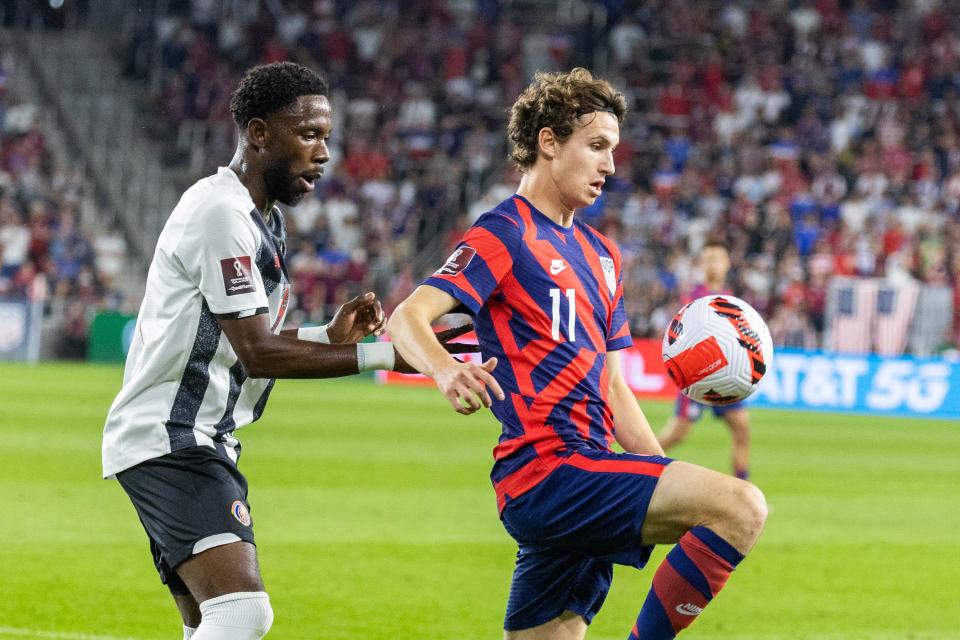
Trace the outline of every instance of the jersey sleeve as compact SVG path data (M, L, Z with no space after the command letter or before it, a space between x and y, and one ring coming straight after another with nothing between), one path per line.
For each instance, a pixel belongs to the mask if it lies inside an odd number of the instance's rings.
M610 321L610 328L606 345L608 351L620 350L631 346L633 343L624 303L623 288L622 260L620 252L614 248L612 252L617 276L617 286L612 305L612 311Z
M260 240L258 232L253 224L244 219L248 214L227 206L213 206L199 213L195 222L177 245L176 254L215 316L229 318L243 317L268 312L268 302L262 277L256 263Z
M454 297L474 314L478 313L484 304L497 290L513 266L514 256L521 237L519 223L504 214L495 211L482 215L465 235L455 250L440 269L422 283L438 288Z

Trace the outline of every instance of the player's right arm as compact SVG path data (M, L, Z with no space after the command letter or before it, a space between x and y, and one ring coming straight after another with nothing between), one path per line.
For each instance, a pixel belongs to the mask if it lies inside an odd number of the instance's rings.
M387 329L398 352L409 364L422 373L433 378L441 392L455 411L467 415L492 404L489 392L493 392L499 401L504 398L503 392L491 373L496 365L496 358L491 358L481 365L461 362L450 355L438 339L431 326L434 321L459 306L460 302L448 293L430 285L422 285L398 306L388 321Z
M230 342L246 374L253 378L325 378L351 375L370 368L381 368L392 369L403 361L392 357L390 343L368 344L325 344L301 340L291 336L273 334L270 329L269 315L264 313L237 319L217 318L218 323ZM372 348L376 351L369 353L371 362L366 362L368 354L360 352Z
M377 369L384 369L413 374L414 370L395 350L395 345L390 342L329 344L300 339L289 333L277 335L271 332L268 313L236 319L217 318L247 375L256 378L320 378L339 377ZM338 313L350 314L356 311L370 311L369 319L360 318L352 324L356 332L371 333L370 327L379 325L372 307L379 308L379 303L369 294L346 302ZM433 335L433 340L442 351L449 350L453 353L464 353L477 351L476 344L454 344L447 342L470 329L470 324Z
M256 378L315 378L338 377L375 369L392 369L406 372L411 370L388 343L352 344L325 344L274 333L271 325L266 287L256 263L260 245L260 232L252 217L260 213L244 211L243 203L215 194L197 212L189 227L176 242L172 257L180 263L184 276L197 288L207 310L216 320L229 341L247 375ZM378 303L371 295L347 302L337 315L347 321L338 323L337 336L349 338L358 333L366 334L379 328Z

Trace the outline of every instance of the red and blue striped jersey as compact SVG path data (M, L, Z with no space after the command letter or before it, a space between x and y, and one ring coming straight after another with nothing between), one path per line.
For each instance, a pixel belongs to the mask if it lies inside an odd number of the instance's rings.
M613 417L608 405L607 351L627 348L632 342L623 302L620 253L614 243L576 218L569 228L561 226L535 209L527 200L516 194L476 220L446 264L424 282L451 294L472 314L483 358L497 357L498 363L493 375L507 396L503 401L495 401L491 409L502 425L502 434L494 451L495 465L491 474L501 509L508 497L516 497L536 485L567 456L581 448L608 450L613 438Z

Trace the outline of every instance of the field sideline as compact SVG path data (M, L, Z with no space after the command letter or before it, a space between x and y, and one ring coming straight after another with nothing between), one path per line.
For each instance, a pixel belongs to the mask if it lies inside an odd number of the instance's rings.
M263 572L277 616L270 639L492 640L502 637L501 623L515 547L500 525L487 475L498 428L489 413L468 418L454 414L434 390L383 388L361 380L279 382L262 421L239 434L245 446L241 467L248 477ZM719 598L681 638L724 640L960 640L960 424L952 422L755 411L753 479L766 493L772 512L762 540ZM123 375L120 367L54 364L31 367L0 363L0 493L3 509L0 531L0 638L54 638L62 640L161 640L181 637L177 614L150 561L145 536L125 495L116 483L99 479L101 423ZM611 595L587 636L590 640L625 639L665 549L660 549L644 572L618 568ZM727 471L727 433L713 418L703 420L675 456ZM644 404L651 422L659 427L671 408L664 403Z

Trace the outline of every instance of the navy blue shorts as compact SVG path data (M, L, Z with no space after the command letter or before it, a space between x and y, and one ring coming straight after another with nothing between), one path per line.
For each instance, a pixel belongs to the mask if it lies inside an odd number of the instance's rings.
M683 394L678 392L675 413L678 417L684 418L691 422L695 422L702 416L704 409L711 408L715 417L721 418L728 412L738 409L745 408L746 404L742 401L727 405L717 406L706 405L695 402Z
M516 498L508 499L501 515L504 526L519 545L504 624L505 630L512 631L535 627L557 617L565 610L572 610L590 623L602 605L611 585L614 563L641 568L646 564L653 547L643 545L640 536L650 500L663 468L673 460L668 458L583 449L574 453L534 488Z

